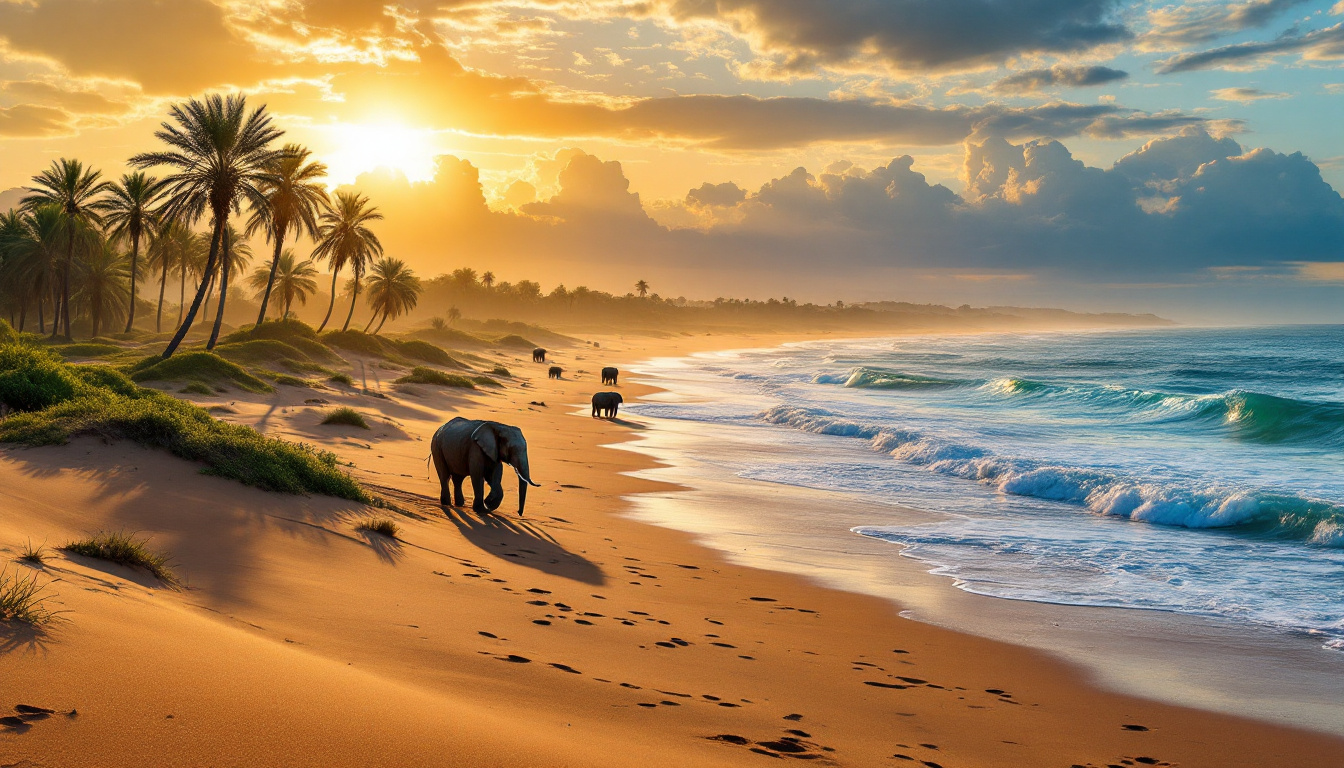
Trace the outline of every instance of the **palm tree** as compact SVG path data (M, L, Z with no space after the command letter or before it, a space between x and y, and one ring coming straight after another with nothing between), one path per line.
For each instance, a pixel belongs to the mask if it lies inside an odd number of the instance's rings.
M213 94L172 106L170 114L176 124L164 122L155 136L170 146L170 150L136 155L130 162L137 167L169 166L175 170L165 178L165 215L192 223L207 213L211 216L212 234L205 272L207 276L213 273L229 215L240 210L241 201L246 200L255 208L266 205L263 189L269 168L284 154L270 146L283 132L272 126L264 105L248 112L244 95L224 96ZM203 299L207 281L203 280L184 321L163 353L164 358L170 357L181 343L194 321Z
M162 332L162 312L165 299L166 285L169 272L176 269L181 271L183 285L181 290L185 293L186 261L193 248L199 250L199 246L194 242L200 239L184 224L178 220L160 221L152 234L147 252L148 264L152 269L158 269L161 274L161 281L156 320L156 332Z
M329 205L322 215L315 249L313 255L315 259L326 259L332 272L332 296L328 311L318 331L323 330L330 318L336 296L337 277L341 269L349 265L354 273L354 285L350 310L342 330L348 329L359 290L359 282L369 262L383 253L383 247L375 234L368 228L368 224L384 218L376 207L369 207L368 198L356 192L336 192L334 205Z
M191 249L185 253L180 265L180 274L181 280L180 289L178 326L184 322L186 305L185 298L185 287L188 276L196 280L197 285L193 292L200 288L205 279L205 270L209 257L209 246L206 242L206 236L201 233L192 233Z
M15 223L13 214L7 215L4 230L4 241L0 245L5 251L5 282L20 288L26 287L29 293L24 299L24 307L29 299L35 302L38 314L39 332L46 333L43 310L50 291L53 311L58 311L61 303L59 276L61 263L67 251L67 216L57 204L45 204L25 211ZM82 229L77 231L76 244L81 232L88 233ZM53 326L57 322L53 315Z
M327 175L327 167L319 162L306 162L311 153L308 149L296 144L287 144L282 150L284 154L271 165L260 188L267 201L267 205L255 208L245 233L250 236L259 231L264 231L268 240L273 243L274 251L268 280L260 299L261 303L257 324L264 322L268 301L276 279L284 240L291 231L297 237L305 233L311 238L317 238L317 214L327 199L326 187L314 181Z
M487 271L480 276L480 281L483 286L488 289L493 288L495 281L495 276L492 271Z
M81 161L65 158L53 161L47 170L31 179L36 186L27 188L29 194L24 197L21 204L28 208L51 204L59 207L65 217L66 251L60 273L60 292L54 319L63 322L66 337L70 337L70 280L79 226L101 225L97 197L107 186L107 181L100 181L101 172L84 166ZM53 337L59 334L58 324L53 322Z
M142 236L147 232L152 232L158 223L158 211L153 208L163 188L163 182L141 171L123 175L120 181L107 185L108 196L97 204L104 213L104 222L112 238L129 238L131 245L130 270L130 301L125 332L130 333L134 325L138 277L138 261Z
M74 294L81 306L89 309L92 326L92 336L97 337L101 329L101 321L105 312L115 316L127 310L128 297L131 293L129 282L130 268L126 256L117 249L114 241L106 238L91 243L77 269L76 276L77 289Z
M212 350L216 345L221 328L226 307L230 276L244 269L251 260L253 255L251 247L235 227L229 225L224 228L222 250L218 267L220 291L218 307L214 324L206 346L206 350ZM210 276L211 288L207 292L207 306L209 293L213 288L214 276Z
M401 259L383 258L375 262L370 272L368 300L373 312L369 322L364 331L366 333L381 313L382 318L374 332L375 336L388 319L394 319L408 312L416 307L422 289L420 281Z
M635 287L637 293L640 298L643 298L647 296L649 289L649 285L645 280L641 279L636 282Z
M248 285L256 290L259 297L276 290L283 305L281 320L289 316L292 304L296 298L301 305L306 305L306 299L317 291L317 283L313 278L319 273L310 258L297 263L293 249L285 249L270 269L258 267L248 279Z
M462 318L462 312L457 306L451 306L447 313L448 323L454 325Z

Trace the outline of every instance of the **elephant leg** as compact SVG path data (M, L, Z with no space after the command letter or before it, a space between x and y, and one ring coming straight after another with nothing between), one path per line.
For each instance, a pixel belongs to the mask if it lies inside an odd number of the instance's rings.
M474 512L482 513L487 511L485 504L485 497L484 478L482 472L473 472L470 477L473 491L473 501L472 508Z
M454 505L458 507L465 507L465 500L462 487L464 476L455 474L451 478L454 494Z
M438 450L431 450L431 456L441 484L440 504L444 506L450 506L449 487L449 473L444 460L441 454Z

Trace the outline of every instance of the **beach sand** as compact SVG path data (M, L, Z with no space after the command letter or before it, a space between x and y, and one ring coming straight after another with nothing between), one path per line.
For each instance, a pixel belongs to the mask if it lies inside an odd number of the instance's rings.
M167 590L142 573L54 551L41 573L66 615L46 632L0 635L0 711L22 703L54 709L57 714L0 731L0 766L737 766L795 757L844 766L1328 766L1344 764L1344 739L1101 691L1078 670L1043 653L904 619L891 601L823 588L798 576L731 564L686 534L632 520L626 496L671 488L629 474L652 465L644 454L610 448L645 429L638 419L593 421L584 407L603 366L660 356L779 343L769 336L718 336L662 339L594 337L602 348L577 346L552 353L567 374L557 382L520 354L499 357L517 376L506 389L466 393L417 385L380 399L348 392L286 388L273 395L198 399L231 407L221 416L277 436L318 444L355 464L354 474L405 509L395 541L356 529L359 520L382 512L330 498L273 495L205 474L166 453L85 437L59 448L0 448L0 556L11 571L25 541L55 547L96 529L137 531L171 554L187 588ZM514 480L498 516L441 508L425 462L431 432L453 414L498 419L526 430L535 480L525 518L515 516ZM318 425L325 411L347 404L372 417L372 430ZM628 402L649 390L626 379L620 388ZM396 373L364 365L363 372L390 380Z

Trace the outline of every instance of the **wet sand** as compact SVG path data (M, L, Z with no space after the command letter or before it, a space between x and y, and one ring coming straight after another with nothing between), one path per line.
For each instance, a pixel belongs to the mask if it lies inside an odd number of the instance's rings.
M8 631L0 640L0 710L27 703L56 713L0 732L0 765L349 766L736 766L799 756L834 765L994 766L1029 765L1317 766L1344 763L1344 739L1103 691L1081 670L1043 653L906 619L889 600L825 588L796 575L739 565L684 533L632 520L629 496L677 489L634 473L654 467L648 455L609 447L648 431L637 417L595 421L582 410L601 366L702 349L766 345L778 339L718 336L659 340L600 338L602 349L577 346L554 354L566 378L548 381L545 368L513 354L499 359L519 377L502 391L454 392L417 385L382 399L346 392L290 389L265 397L201 398L200 403L230 405L225 417L279 436L320 444L355 464L355 474L405 509L396 540L357 530L370 510L345 501L272 495L210 476L164 453L84 437L62 448L0 448L0 552L9 567L26 540L57 545L99 528L138 531L171 553L188 588L171 592L142 573L59 553L42 568L66 620L42 633ZM439 507L437 483L426 479L426 439L441 422L457 414L493 418L523 427L529 438L535 480L526 517L512 515L514 483L499 516ZM373 430L318 425L325 410L347 404L374 418ZM650 390L625 378L620 388L628 401Z

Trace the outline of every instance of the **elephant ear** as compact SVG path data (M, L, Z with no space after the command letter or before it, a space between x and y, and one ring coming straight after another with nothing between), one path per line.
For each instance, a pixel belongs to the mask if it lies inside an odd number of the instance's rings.
M490 461L495 462L499 461L498 454L498 445L496 433L493 425L487 422L483 424L474 431L473 435L473 439Z

